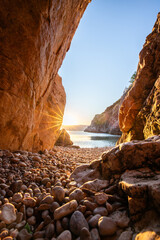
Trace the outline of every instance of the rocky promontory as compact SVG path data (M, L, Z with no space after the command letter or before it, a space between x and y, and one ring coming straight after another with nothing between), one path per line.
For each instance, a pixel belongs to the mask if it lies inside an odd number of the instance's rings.
M118 117L120 105L122 101L120 99L114 103L110 106L106 108L106 109L104 112L100 114L96 114L92 121L91 122L90 126L89 126L83 131L88 132L106 133L107 133L115 135L121 135L121 132L119 126L119 122Z

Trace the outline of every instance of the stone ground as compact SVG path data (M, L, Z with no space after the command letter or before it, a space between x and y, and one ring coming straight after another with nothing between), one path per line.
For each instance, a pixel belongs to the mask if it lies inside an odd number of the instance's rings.
M83 149L71 147L55 147L53 150L36 153L21 151L12 152L8 150L0 150L0 240L11 240L15 239L22 240L56 240L140 240L144 238L137 235L133 229L132 221L129 215L128 203L126 195L119 189L119 181L115 179L103 180L99 178L94 168L99 172L100 168L97 168L99 161L92 161L99 158L103 152L109 150L109 148L101 148ZM75 178L70 177L72 172L80 174L80 171L87 162L86 169L88 168L87 176L90 176L92 180L87 180L82 183ZM159 239L155 232L151 231L149 237L144 239ZM147 215L147 219L153 219L153 215ZM142 230L138 230L139 225L137 225L137 234Z
M54 149L56 152L57 153L53 156L56 157L61 161L63 161L69 164L72 171L77 167L82 164L87 164L94 160L99 159L103 152L107 151L111 149L111 147L95 148L83 148L69 147L65 147L55 146Z
M71 239L71 233L74 240L78 234L73 231L65 232L63 231L69 229L69 222L71 214L79 207L78 213L86 212L87 207L83 204L79 204L79 200L83 200L86 194L79 190L82 198L77 201L74 196L69 198L71 193L76 187L76 182L69 178L74 169L81 164L88 163L95 159L98 159L103 152L110 148L99 148L85 149L70 147L55 147L53 150L36 153L34 153L23 151L10 152L9 150L0 150L0 221L0 239L8 240L15 239L51 239L60 235L60 233L69 234L68 238L62 236L57 239ZM71 210L67 211L71 208L67 206L66 213L62 214L63 218L54 216L55 209L66 204L64 203L72 203ZM86 214L87 218L90 214L89 212ZM88 223L86 222L87 230L88 228Z

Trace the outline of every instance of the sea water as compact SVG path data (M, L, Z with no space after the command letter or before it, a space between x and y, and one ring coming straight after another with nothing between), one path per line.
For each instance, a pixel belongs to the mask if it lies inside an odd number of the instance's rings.
M81 147L82 148L86 148L103 147L111 147L115 146L116 143L120 136L118 135L113 135L105 133L93 133L81 131L68 131L70 135L71 139L72 140L74 145L77 145Z

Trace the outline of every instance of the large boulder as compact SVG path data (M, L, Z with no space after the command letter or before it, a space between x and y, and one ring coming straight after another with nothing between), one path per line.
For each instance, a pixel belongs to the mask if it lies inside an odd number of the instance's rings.
M60 146L68 146L73 145L73 142L71 141L69 133L64 129L63 129L61 130L60 130L58 139L57 140L55 144L55 145Z
M42 150L52 148L57 138L62 121L65 103L65 93L60 78L57 73L68 50L72 39L81 18L90 0L72 0L54 1L32 0L28 1L18 0L11 1L7 0L0 2L0 70L0 138L0 148L13 150L22 149L33 151Z
M115 147L110 151L103 153L101 163L102 175L107 179L115 175L119 175L120 176L124 171L129 170L146 167L151 167L154 169L158 169L160 166L160 136L155 136L142 141L133 141L121 144L116 147Z

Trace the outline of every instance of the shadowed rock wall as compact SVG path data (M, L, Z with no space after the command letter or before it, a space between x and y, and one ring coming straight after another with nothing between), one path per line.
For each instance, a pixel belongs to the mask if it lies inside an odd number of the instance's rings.
M73 36L81 18L88 4L89 0L29 0L16 0L12 1L6 0L0 2L0 94L0 148L13 150L22 149L34 151L52 147L57 137L57 133L61 125L65 103L65 93L60 79L57 73L68 50Z
M119 122L120 128L123 133L119 143L129 141L136 139L138 140L145 139L151 136L160 134L160 72L160 13L159 13L155 24L153 28L152 33L147 36L146 41L141 52L139 56L139 62L137 70L137 75L132 87L126 96L121 106L119 113Z

